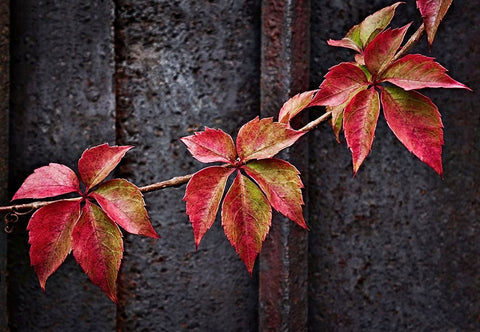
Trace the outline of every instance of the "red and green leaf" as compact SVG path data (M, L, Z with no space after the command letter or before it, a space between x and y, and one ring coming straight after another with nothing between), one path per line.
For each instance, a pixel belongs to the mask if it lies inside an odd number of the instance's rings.
M160 238L152 226L147 212L145 208L145 203L141 192L135 185L123 179L113 179L103 183L88 196L95 199L109 217L129 233L142 235L154 238Z
M99 286L109 297L112 301L117 302L116 289L116 281L123 253L123 247L122 234L114 222L97 206L86 200L80 217L76 226L73 231L72 242L73 253L77 261L93 283Z
M353 166L354 175L356 174L359 168L369 153L373 142L376 126L378 119L380 107L380 102L378 92L373 88L359 92L350 102L346 107L343 117L343 124L346 140L349 147L352 152Z
M75 173L68 167L60 164L51 163L47 166L44 166L34 170L34 173L28 176L11 200L30 198L43 198L56 196L73 192L80 192L78 179Z
M325 76L325 79L321 85L320 89L314 97L309 106L334 106L341 105L359 91L366 88L368 86L369 82L365 73L359 66L354 63L342 63L331 68Z
M109 175L118 164L128 150L132 149L132 146L110 146L107 144L104 144L85 150L78 163L78 170L81 178L86 187L85 191L87 191L97 185Z
M353 49L360 53L363 48L377 35L385 29L391 21L395 13L395 8L403 2L398 2L382 9L369 16L359 24L353 27L342 40L330 40L326 42L332 46L344 47Z
M431 46L435 37L437 30L439 26L450 6L453 0L416 0L417 6L420 11L423 18L429 44Z
M236 141L237 152L241 162L246 162L250 160L271 158L272 157L279 152L295 143L306 132L297 131L290 128L285 124L277 122L273 122L272 118L260 119L257 117L247 123L240 128Z
M198 249L201 240L207 231L211 227L215 220L221 199L223 195L228 177L233 173L233 169L217 166L213 166L204 169L196 173L190 180L187 185L184 199L186 202L186 212L189 218L193 228L196 248Z
M309 106L309 105L312 100L313 96L318 90L310 90L312 91L307 91L296 95L285 102L279 113L279 122L282 123L289 124L292 118L294 117L304 109Z
M250 273L252 273L256 257L261 252L262 243L265 239L270 227L272 214L270 205L260 189L248 178L237 171L237 175L231 187L226 194L222 207L222 223L226 235L230 242L234 247Z
M301 189L303 185L300 179L298 170L292 165L285 161L277 159L264 159L266 160L253 161L242 167L249 176L253 178L265 194L273 208L275 209L300 226L307 229L307 226L303 217L302 209L303 201Z
M365 64L371 74L375 76L378 74L392 61L404 38L407 30L410 24L398 29L389 29L377 35L368 45L365 49L364 56Z
M65 201L55 202L38 209L32 216L27 227L29 232L30 254L30 258L31 264L34 268L39 280L41 288L45 291L45 284L49 276L56 271L63 262L71 250L71 244L72 232L77 221L80 215L80 200L76 201Z
M381 100L385 117L390 128L407 149L415 155L422 161L434 169L438 174L442 175L443 170L441 157L442 147L444 143L441 117L436 106L430 99L419 93L414 91L406 91L400 88L394 87L386 87L381 89Z
M231 136L219 129L213 129L206 127L204 132L198 132L193 135L181 138L181 140L187 147L193 157L200 161L205 163L216 162L221 162L234 163L236 158L236 150Z
M409 54L396 61L390 66L388 68L381 77L381 80L390 82L408 91L409 90L427 88L462 88L470 90L468 87L461 83L456 81L446 74L446 69L438 63L434 61L434 58L429 57L418 54Z

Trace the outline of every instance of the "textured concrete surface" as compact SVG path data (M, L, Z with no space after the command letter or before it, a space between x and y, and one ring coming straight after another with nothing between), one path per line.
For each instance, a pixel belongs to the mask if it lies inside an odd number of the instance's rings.
M191 158L179 138L207 126L220 128L233 135L242 124L255 117L259 111L259 1L184 1L120 0L117 5L116 39L117 65L117 143L136 145L119 172L140 186L196 171L205 166ZM120 276L120 301L118 319L119 330L127 331L255 331L257 326L257 272L251 277L225 236L219 219L205 236L196 253L192 228L185 213L182 188L146 194L146 199L153 225L162 237L158 240L144 239L137 236L126 235L125 255Z
M381 115L372 151L356 177L352 178L351 157L345 143L337 144L329 128L318 129L309 141L311 166L309 184L310 244L309 283L310 287L309 326L311 331L472 331L480 329L478 290L480 286L479 242L480 184L479 167L480 117L476 106L480 102L478 92L441 89L424 91L439 106L445 128L444 167L444 181L406 150L390 131ZM447 68L452 76L478 91L480 74L478 1L454 2L437 35L432 55ZM392 3L390 1L312 1L312 88L317 86L330 66L349 59L350 52L328 47L324 42L329 38L341 39L352 24L360 22L367 14ZM398 9L406 17L396 21L403 24L419 16L412 1ZM424 39L417 49L427 52Z
M279 213L274 213L270 231L264 243L259 259L260 270L259 279L259 331L281 331L296 330L301 331L306 329L308 314L307 280L308 276L307 269L307 231L303 229ZM309 24L310 2L301 0L289 2L281 0L262 1L261 92L261 117L278 117L278 113L284 102L290 97L301 91L308 89L310 46ZM280 158L288 160L301 172L303 181L307 178L307 140L302 138L301 143L281 153ZM299 122L305 121L306 117L299 116Z
M114 99L112 79L114 73L113 44L113 7L110 1L87 2L69 1L27 1L12 1L11 79L10 187L12 195L26 177L36 168L52 162L62 163L76 169L76 162L86 147L115 140L114 121ZM91 283L71 256L46 283L46 295L42 292L35 274L29 264L27 239L25 230L26 218L18 226L18 232L9 236L8 260L9 280L9 303L11 330L28 331L97 331L114 330L116 308L101 291Z
M125 255L119 277L119 303L116 307L88 279L71 257L47 282L47 295L43 294L29 262L25 218L8 241L8 298L10 325L13 331L255 331L276 319L273 329L297 331L303 327L291 325L298 319L304 321L308 309L308 330L315 331L465 331L480 330L478 290L480 285L479 217L480 117L474 106L479 104L478 93L455 90L425 90L439 107L445 127L444 180L412 155L395 139L381 115L372 151L356 177L352 177L351 157L344 141L340 146L326 123L305 138L298 148L308 150L308 176L304 173L307 221L311 230L308 236L308 269L303 251L295 252L296 225L279 217L274 223L270 239L279 239L289 246L262 253L263 261L251 277L224 235L219 219L205 236L197 253L182 197L185 187L146 194L146 201L154 227L162 237L159 241L125 234ZM76 169L76 161L85 147L105 142L136 145L117 172L141 186L198 170L205 165L193 160L178 139L204 127L220 127L233 135L243 123L259 114L272 116L288 96L302 89L309 79L311 89L318 86L329 67L351 58L351 51L326 46L326 39L343 37L350 27L370 13L394 1L311 1L311 38L310 71L304 45L293 43L300 39L289 26L276 27L274 17L261 12L261 0L195 1L125 0L89 2L28 0L11 4L11 83L9 145L5 129L0 131L0 177L5 175L8 149L10 196L32 170L49 162L60 162ZM480 83L478 2L455 2L439 31L431 53L453 76L478 92ZM262 287L281 290L282 302L273 303L283 316L278 320L262 301ZM421 20L412 0L398 9L397 25ZM282 286L271 283L264 263L274 262L280 256ZM261 54L261 16L275 44L265 49L282 52ZM307 305L305 299L288 296L306 286L308 277L308 308L294 309L294 305ZM5 52L0 52L0 85L7 84ZM6 96L3 92L0 99L0 127L6 123ZM297 166L302 167L300 153L289 151L285 156ZM2 29L0 48L9 47ZM294 24L296 15L286 16L285 24ZM416 49L428 53L425 40ZM288 2L289 7L306 3L300 0ZM0 194L7 189L6 181L1 181ZM311 111L311 118L322 113L323 109ZM261 69L262 56L270 66Z

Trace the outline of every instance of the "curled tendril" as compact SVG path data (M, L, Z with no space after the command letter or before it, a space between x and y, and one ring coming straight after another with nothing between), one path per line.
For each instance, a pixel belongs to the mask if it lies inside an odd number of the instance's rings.
M12 211L5 215L4 218L5 227L4 230L7 234L12 234L15 228L15 224L19 221L19 216L25 215L31 213L34 209L35 208L31 208L31 209L21 212L15 209L12 209Z

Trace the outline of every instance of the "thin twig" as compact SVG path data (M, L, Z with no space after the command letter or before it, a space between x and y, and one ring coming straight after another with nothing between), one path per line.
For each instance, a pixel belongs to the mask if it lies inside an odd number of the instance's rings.
M77 197L75 198L64 199L56 200L42 201L38 201L30 203L6 206L0 206L0 213L18 212L33 211L39 208L56 202L65 201L74 201L81 200L83 197ZM189 174L187 175L174 177L170 179L145 186L138 188L142 193L146 193L155 191L171 187L178 187L188 182L192 178L194 174ZM331 116L331 112L327 112L318 118L310 122L299 130L307 132L311 130L321 123L327 120ZM225 165L223 166L227 167L230 165Z
M81 197L74 197L76 198L62 199L58 200L42 201L38 201L26 204L22 204L7 206L0 206L0 213L4 213L13 212L11 211L19 212L32 211L44 206L54 203L62 201L75 201L80 200L83 198Z
M327 112L318 118L310 122L299 130L299 131L303 131L307 132L313 129L321 123L329 119L331 115L331 112Z
M30 203L6 206L0 206L0 213L7 213L15 211L16 212L33 211L41 207L54 203L62 201L74 201L81 200L83 197L77 197L73 198L56 200L42 201L38 201ZM143 187L139 187L139 190L144 193L150 192L163 189L169 187L177 187L182 185L189 181L193 174L189 174L187 175L175 177L171 179L148 185Z
M177 187L182 185L186 183L192 178L194 174L187 174L189 175L179 176L175 177L169 180L164 181L148 185L143 187L139 187L139 190L144 193L150 192L163 189L169 187Z

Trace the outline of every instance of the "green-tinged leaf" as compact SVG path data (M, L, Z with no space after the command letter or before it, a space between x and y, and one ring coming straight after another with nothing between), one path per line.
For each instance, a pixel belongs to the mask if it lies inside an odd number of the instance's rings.
M394 87L386 87L381 89L381 100L385 117L390 128L407 149L417 156L421 160L434 169L440 175L443 173L441 155L442 151L442 145L444 144L441 118L437 108L430 99L415 91L406 91L400 88Z
M384 8L367 17L360 25L359 28L360 29L359 36L360 40L362 43L363 48L365 48L371 40L372 40L389 25L395 13L396 8L404 2L397 2L390 6Z
M187 147L194 158L204 163L217 162L221 162L234 163L236 158L236 150L231 136L219 129L213 129L206 127L204 132L198 132L193 135L181 138L181 140Z
M193 227L195 243L197 250L201 240L207 231L214 223L221 199L223 195L228 177L233 173L233 169L217 166L213 166L201 170L194 175L187 184L184 200L186 203L186 212Z
M327 106L327 111L331 111L332 112L332 116L329 121L335 136L338 143L340 143L340 133L342 129L343 122L343 118L344 106L342 105L338 105L340 106L330 107Z
M359 24L350 29L346 36L341 40L331 40L327 41L328 45L350 48L355 50L360 53L362 49L364 49L372 39L386 28L391 21L395 13L395 8L404 2L398 2L374 13L366 18Z
M277 159L264 159L266 160L253 161L242 167L249 176L253 178L260 187L267 197L271 205L275 209L300 226L307 229L307 226L303 217L302 209L303 201L301 189L303 185L299 176L298 170L292 165L285 161Z
M132 148L132 146L110 146L107 144L104 144L85 150L78 163L78 170L81 178L86 187L86 192L104 180L117 165L124 156L126 152Z
M261 251L262 244L269 230L271 223L271 208L266 198L257 186L239 171L231 187L226 194L222 207L222 223L225 233L231 244L235 247L236 251L245 264L250 274L252 273L256 257Z
M346 141L352 153L354 175L356 174L360 166L370 152L378 119L380 107L380 103L378 93L372 86L370 89L359 92L349 103L346 107L343 117L343 124Z
M377 35L369 44L365 49L364 56L365 63L370 73L374 76L380 73L390 64L401 44L405 36L407 30L410 24L398 29L389 29Z
M73 254L78 262L94 284L98 285L109 297L112 301L117 302L116 289L116 281L123 253L123 247L122 234L114 222L97 206L86 200L79 220L73 232L72 241Z
M45 283L49 276L56 271L63 262L71 250L71 239L73 229L80 215L80 200L76 201L65 201L55 202L38 209L32 216L27 227L29 232L30 256L31 265L33 266L38 276L41 288L45 291Z
M245 162L250 160L271 158L272 157L279 152L295 143L306 132L297 131L290 128L285 123L273 122L272 118L259 119L257 116L256 118L248 122L240 128L236 141L237 152L241 162Z
M147 212L145 208L145 204L143 196L138 187L123 179L113 179L103 183L96 189L88 195L96 200L109 217L129 233L142 235L154 238L160 238L152 226Z
M438 63L434 61L434 58L428 57L418 54L410 54L401 58L388 67L381 77L381 80L390 82L408 91L409 90L427 88L462 88L470 90L468 87L461 83L456 81L446 74L446 69Z
M309 106L335 106L340 105L349 99L359 91L366 88L369 84L367 77L363 70L356 63L342 63L331 68L325 76L325 80L321 84L320 89L313 98Z
M55 163L51 163L47 166L44 166L34 170L34 173L28 176L11 200L30 198L41 198L52 197L73 192L80 192L79 183L78 179L74 171L64 165Z
M289 124L292 118L299 113L309 105L311 101L313 96L318 90L311 90L298 94L291 98L286 102L284 104L279 113L279 122L282 123Z
M425 26L429 44L431 46L439 26L450 6L453 0L417 0L416 2L419 9L423 18Z

